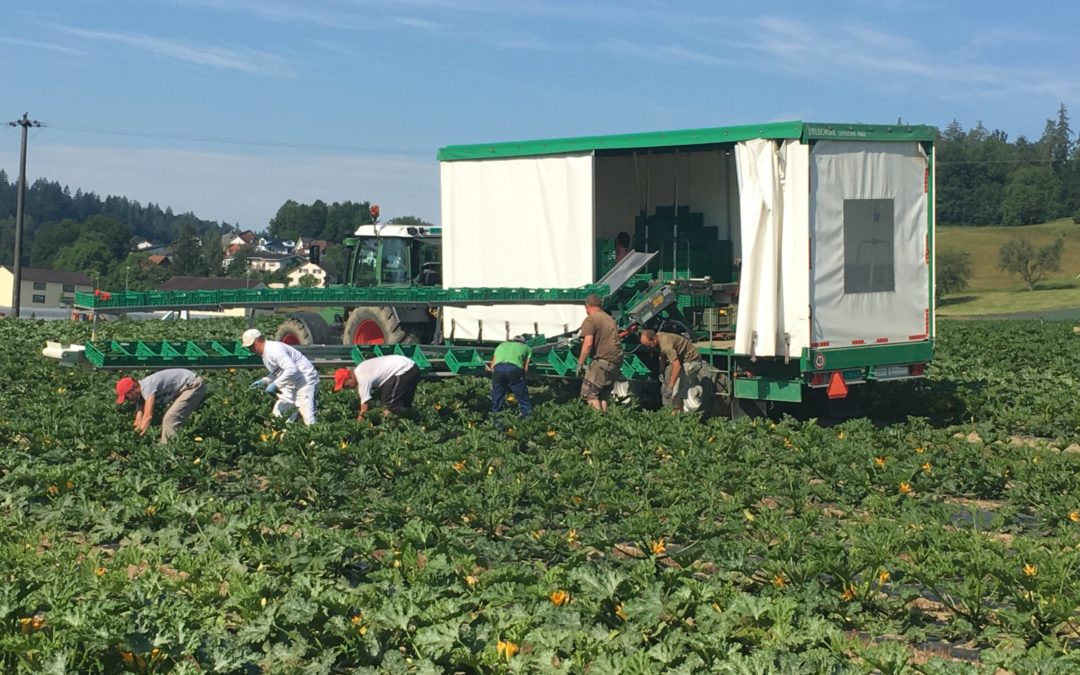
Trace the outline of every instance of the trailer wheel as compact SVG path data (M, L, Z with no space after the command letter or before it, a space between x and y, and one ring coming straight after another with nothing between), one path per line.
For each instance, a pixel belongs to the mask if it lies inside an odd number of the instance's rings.
M359 344L363 345L376 344L394 344L406 342L408 335L402 326L393 310L387 307L357 307L351 311L344 325L342 336L343 343L347 345Z
M275 339L290 345L301 345L324 344L329 343L330 328L322 317L312 312L295 312L285 321L280 324L275 333Z
M738 398L734 396L732 382L727 373L719 372L713 381L713 393L714 401L713 406L714 414L734 420L745 417L756 418L762 418L767 416L767 407L765 401Z

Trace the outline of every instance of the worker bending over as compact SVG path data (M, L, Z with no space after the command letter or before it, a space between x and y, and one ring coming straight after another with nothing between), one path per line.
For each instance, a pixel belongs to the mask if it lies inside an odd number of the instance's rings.
M187 369L173 368L158 371L138 381L130 377L120 378L115 387L118 405L127 402L136 402L136 411L133 426L140 436L145 435L151 423L155 406L170 404L162 418L162 427L160 442L164 443L176 435L179 429L190 415L199 407L206 395L206 387L201 377Z
M260 388L271 394L276 394L277 398L272 410L273 417L281 417L292 411L287 421L294 422L298 412L306 425L310 426L316 422L316 401L319 382L318 372L310 361L301 353L291 346L282 342L267 340L257 328L251 328L242 333L241 344L261 357L269 375L252 382L252 388Z
M492 372L492 388L491 392L492 414L497 415L502 411L508 391L512 392L518 403L520 418L527 418L532 410L526 379L531 355L531 350L523 336L517 336L511 340L501 343L495 350L491 361L488 366Z
M662 357L667 364L667 375L662 392L670 395L671 404L676 411L681 411L690 388L698 384L706 364L692 342L683 336L673 333L643 330L640 337L640 342L643 346L660 351ZM666 372L662 363L660 372Z
M601 309L601 299L595 294L591 294L585 299L586 318L581 326L580 333L583 339L576 372L580 376L584 370L584 376L580 392L580 397L596 410L606 411L608 407L608 399L613 385L623 379L621 368L623 354L615 321ZM585 362L590 355L593 360L585 371Z
M369 405L373 396L372 391L378 389L385 416L391 413L399 414L412 406L417 386L420 379L420 370L414 361L402 355L391 354L364 360L353 369L341 368L336 371L334 377L334 392L344 389L357 389L360 400L360 404L357 420L362 422L369 409Z

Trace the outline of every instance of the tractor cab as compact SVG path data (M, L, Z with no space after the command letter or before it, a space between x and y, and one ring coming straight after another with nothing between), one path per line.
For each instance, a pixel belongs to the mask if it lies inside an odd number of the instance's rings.
M384 224L359 226L353 238L346 239L344 245L350 249L348 278L351 286L366 287L440 286L442 281L441 272L441 228L437 227Z

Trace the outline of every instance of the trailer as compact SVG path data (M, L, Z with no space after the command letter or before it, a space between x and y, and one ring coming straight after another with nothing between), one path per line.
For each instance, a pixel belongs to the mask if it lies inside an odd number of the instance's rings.
M456 348L475 363L489 353L494 342L525 333L558 361L573 353L585 295L598 294L624 331L627 354L639 356L636 331L647 327L691 336L714 371L712 383L732 416L763 413L771 403L801 404L819 395L841 400L856 385L922 377L934 351L934 130L933 126L824 124L795 121L743 126L454 146L439 150L442 213L440 227L363 225L345 244L349 250L348 284L326 288L176 293L77 293L75 305L88 311L300 307L278 329L278 338L309 348L335 346L358 358L395 345L430 363L457 363ZM631 238L633 253L616 261L615 237L624 231ZM631 369L633 377L657 379L656 368L641 357ZM309 308L341 307L332 324ZM476 370L445 368L456 375Z

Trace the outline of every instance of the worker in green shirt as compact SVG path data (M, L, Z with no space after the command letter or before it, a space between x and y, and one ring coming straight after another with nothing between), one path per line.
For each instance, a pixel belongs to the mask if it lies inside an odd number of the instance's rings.
M508 391L513 393L518 403L520 416L524 419L531 413L531 405L526 380L531 351L523 336L517 336L511 340L501 343L494 352L493 357L488 367L492 373L492 412L494 416L502 411Z

